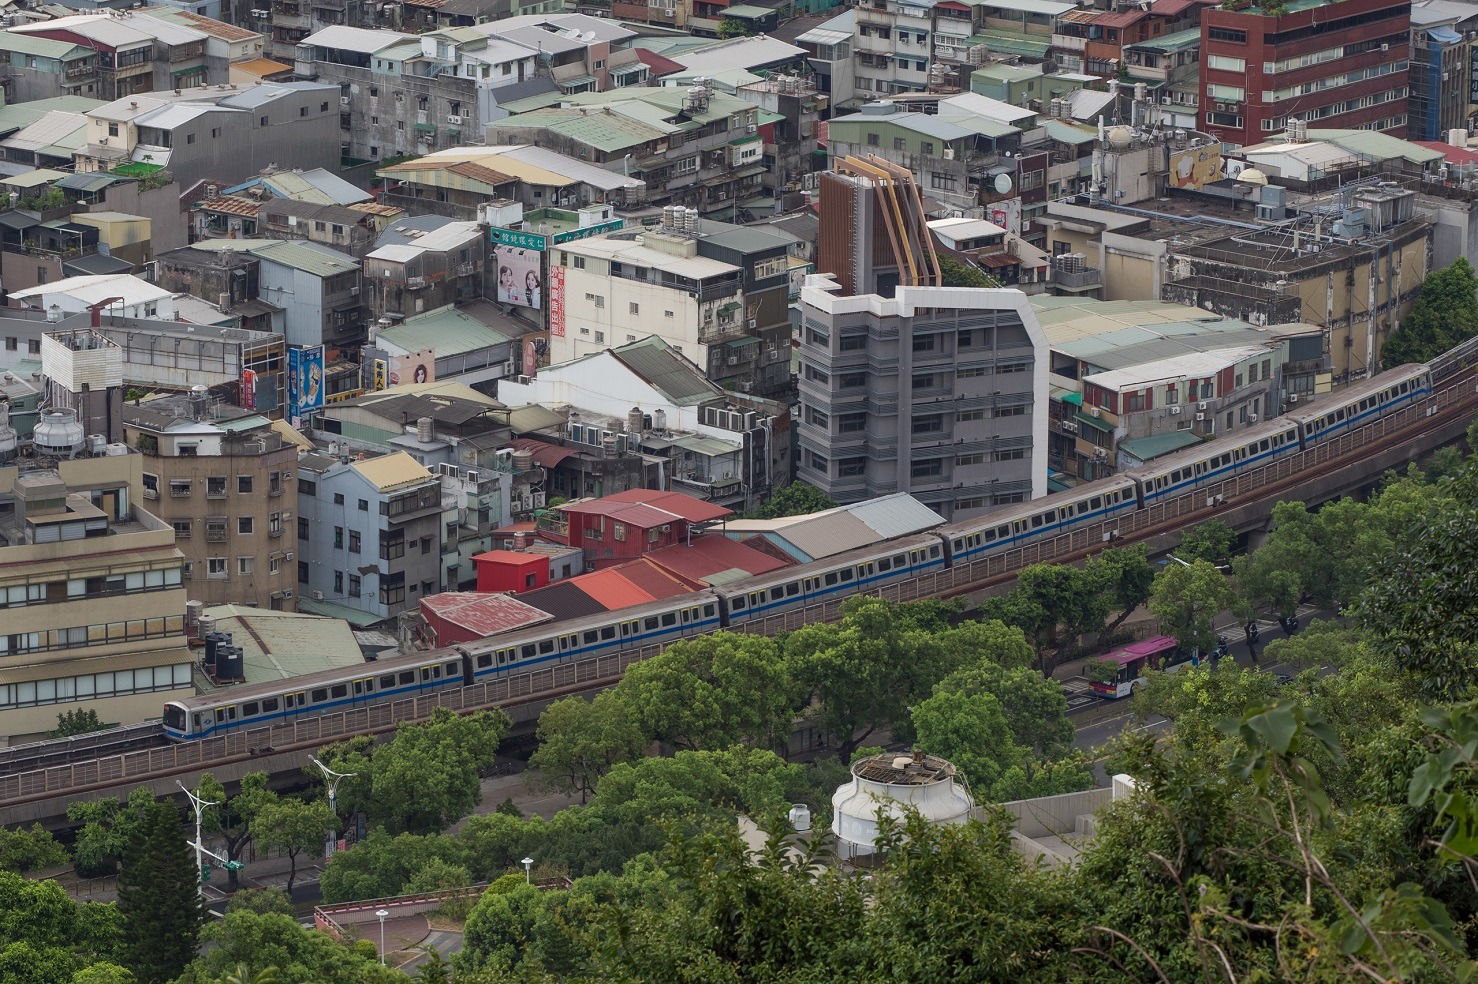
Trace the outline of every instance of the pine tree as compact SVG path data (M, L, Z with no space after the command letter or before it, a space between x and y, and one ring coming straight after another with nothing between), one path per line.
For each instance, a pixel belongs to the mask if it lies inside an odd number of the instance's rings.
M157 801L150 806L128 841L118 879L118 907L124 918L127 931L126 960L140 984L162 984L177 977L196 955L199 933L205 914L198 890L199 875L176 809L167 802Z

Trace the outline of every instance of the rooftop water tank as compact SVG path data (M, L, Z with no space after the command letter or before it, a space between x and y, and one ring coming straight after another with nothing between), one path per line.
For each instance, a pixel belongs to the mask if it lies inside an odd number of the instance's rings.
M49 411L41 415L34 428L33 443L38 452L61 456L73 456L85 446L85 433L83 425L78 421L76 411L69 409Z
M912 806L928 821L937 825L965 823L973 805L969 792L955 782L955 767L946 760L917 751L911 756L897 756L887 753L852 762L852 780L837 789L833 797L834 818L833 829L837 839L837 854L846 859L864 858L874 853L880 816L900 816L904 805Z

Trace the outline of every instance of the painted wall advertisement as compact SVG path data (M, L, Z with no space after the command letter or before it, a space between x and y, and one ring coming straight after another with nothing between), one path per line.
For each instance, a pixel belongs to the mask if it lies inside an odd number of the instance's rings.
M1188 149L1171 153L1169 159L1170 180L1173 187L1199 190L1203 185L1219 180L1222 166L1220 147L1214 145Z
M241 405L245 410L256 410L257 373L251 369L244 369L242 374L241 387Z
M989 211L989 221L1005 229L1013 235L1021 235L1021 199L1017 197L990 203L987 207Z
M550 336L565 337L565 267L552 265L549 274L549 314Z
M548 338L543 332L526 336L522 341L522 374L529 376L535 376L538 369L546 367L550 364L550 358Z
M290 349L288 355L288 420L294 428L302 427L304 415L324 406L324 369L325 365L324 348L320 346Z
M543 308L542 253L535 250L504 245L494 246L498 277L496 299L500 302L539 310Z
M390 357L388 361L388 385L393 386L403 384L433 382L435 378L435 354L433 349L426 349L415 353Z

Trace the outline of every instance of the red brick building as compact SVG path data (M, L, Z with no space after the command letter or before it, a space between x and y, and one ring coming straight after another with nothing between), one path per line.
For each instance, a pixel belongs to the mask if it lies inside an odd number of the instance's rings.
M732 510L680 493L645 490L630 490L593 500L577 500L557 507L567 524L564 534L569 546L583 549L587 570L609 567L639 559L646 553L687 541L690 525L715 521L731 514ZM552 531L540 529L547 537Z
M1252 5L1238 10L1206 9L1201 16L1202 41L1200 50L1202 129L1237 147L1255 145L1286 129L1289 119L1303 121L1310 129L1372 129L1403 137L1406 129L1410 12L1410 0L1290 0L1275 17Z

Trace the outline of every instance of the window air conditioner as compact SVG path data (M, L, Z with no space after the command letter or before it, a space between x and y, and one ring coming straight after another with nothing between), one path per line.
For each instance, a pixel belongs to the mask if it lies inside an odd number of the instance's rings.
M1288 400L1289 403L1297 403L1299 398L1298 394L1294 393L1289 395Z
M311 598L315 601L324 601L324 591L316 589L311 591Z
M1179 415L1181 412L1181 407L1177 405L1174 405L1169 408L1170 415Z
M1254 423L1258 422L1259 418L1258 414L1250 414L1248 419L1250 423Z
M1205 421L1206 417L1205 413L1198 412L1195 416L1195 421Z

